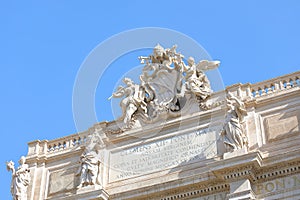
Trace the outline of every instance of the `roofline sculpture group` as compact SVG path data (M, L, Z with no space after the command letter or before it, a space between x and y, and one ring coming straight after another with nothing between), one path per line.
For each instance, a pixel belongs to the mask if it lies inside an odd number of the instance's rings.
M219 61L214 61L202 60L196 64L193 57L189 57L186 65L183 54L176 52L177 45L175 45L171 48L164 49L160 44L154 47L152 54L146 57L141 55L139 58L141 63L145 65L139 78L140 80L140 84L135 83L129 78L124 78L125 87L120 85L115 93L110 97L117 98L125 97L119 102L122 109L122 115L119 119L119 121L123 121L124 125L115 133L120 133L132 128L137 120L137 118L144 123L152 123L171 116L175 117L179 115L188 99L194 98L202 109L206 108L205 102L212 92L209 80L203 71L214 69L218 67L220 63Z

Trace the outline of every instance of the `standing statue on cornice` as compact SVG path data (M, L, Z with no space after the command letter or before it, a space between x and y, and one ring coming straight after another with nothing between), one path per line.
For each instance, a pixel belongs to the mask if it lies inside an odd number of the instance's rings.
M30 171L28 165L29 164L25 164L26 160L27 159L23 156L22 156L19 161L19 166L16 171L14 167L14 162L11 161L6 163L7 167L7 170L12 171L11 191L12 197L13 195L13 200L27 200L27 189L30 182Z
M244 104L241 100L234 96L230 94L228 94L226 102L227 102L227 111L225 119L225 123L222 131L221 134L224 138L224 143L225 147L228 152L232 152L238 149L241 149L245 147L247 148L248 142L247 136L245 134L243 130L243 126L242 125L244 120L243 119L247 112Z
M80 157L80 167L77 173L76 174L78 177L80 174L80 183L78 187L85 187L91 185L101 185L99 180L100 178L99 174L100 170L100 161L98 158L98 151L96 150L90 150L89 148L83 147L84 151Z

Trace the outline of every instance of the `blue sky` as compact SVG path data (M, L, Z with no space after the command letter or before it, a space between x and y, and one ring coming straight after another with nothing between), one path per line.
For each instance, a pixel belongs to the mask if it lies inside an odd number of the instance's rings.
M97 45L113 35L131 29L147 27L160 27L176 30L192 38L204 47L213 59L220 60L221 64L219 71L226 86L236 83L258 82L300 70L299 54L300 50L300 2L296 0L277 1L271 0L262 1L256 0L240 1L236 0L226 1L178 1L174 0L170 1L84 1L47 0L45 1L1 1L0 6L0 89L1 93L0 104L1 111L0 130L2 141L0 148L0 171L2 179L0 183L0 199L10 199L9 189L11 174L6 171L5 162L12 159L16 163L20 156L27 154L27 142L39 139L52 139L71 134L77 131L73 121L72 106L72 92L77 73L84 60ZM128 69L139 64L135 54L127 54L117 61L99 84L95 96L95 107L98 121L113 120L110 105L106 99L112 91L116 81L120 79L116 74L124 64Z

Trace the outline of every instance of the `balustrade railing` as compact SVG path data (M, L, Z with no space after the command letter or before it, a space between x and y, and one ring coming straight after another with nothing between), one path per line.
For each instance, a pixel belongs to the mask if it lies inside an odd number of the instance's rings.
M50 153L60 151L78 146L85 143L87 138L87 135L81 134L75 134L70 136L62 138L61 138L54 140L48 142L47 145L47 152Z
M251 84L251 89L252 97L256 98L259 97L264 96L281 91L286 90L297 87L300 87L300 71L298 72L297 72L279 77L265 81L259 83L253 84Z

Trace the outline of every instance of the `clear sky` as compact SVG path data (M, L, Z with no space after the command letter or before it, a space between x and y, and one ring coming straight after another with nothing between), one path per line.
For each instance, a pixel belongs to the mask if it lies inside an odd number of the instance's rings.
M9 189L10 185L11 173L6 171L5 162L12 159L16 164L21 155L27 155L27 142L39 139L53 139L77 132L73 119L72 106L72 98L73 88L77 73L84 60L96 46L113 35L131 29L147 27L158 27L171 29L182 33L192 38L205 48L212 58L221 61L219 71L225 86L237 83L254 83L300 70L300 1L253 0L207 1L159 1L155 0L147 1L68 1L64 0L26 1L16 1L12 0L0 2L0 89L1 93L0 104L1 111L0 122L1 143L0 148L0 171L1 175L0 188L0 199L11 199ZM116 83L120 78L118 74L121 67L139 66L135 53L121 57L110 69L99 83L95 96L95 111L99 121L112 120L111 108L106 98L110 95ZM152 41L156 43L161 41Z

